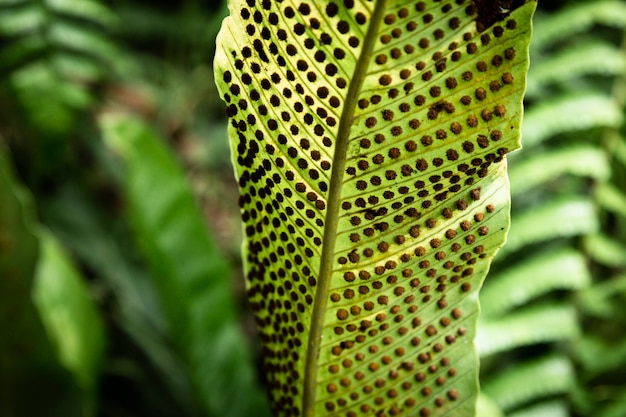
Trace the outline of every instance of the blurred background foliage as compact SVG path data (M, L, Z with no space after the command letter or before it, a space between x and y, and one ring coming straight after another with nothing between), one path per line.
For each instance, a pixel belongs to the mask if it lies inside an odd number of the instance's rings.
M268 416L254 333L244 296L239 254L240 238L236 185L231 170L223 106L215 90L211 68L215 36L227 11L225 2L128 0L0 0L0 416ZM481 295L482 313L477 343L482 362L480 416L626 416L626 162L626 2L565 0L539 2L533 41L524 127L524 150L510 157L514 221L507 246L500 253Z

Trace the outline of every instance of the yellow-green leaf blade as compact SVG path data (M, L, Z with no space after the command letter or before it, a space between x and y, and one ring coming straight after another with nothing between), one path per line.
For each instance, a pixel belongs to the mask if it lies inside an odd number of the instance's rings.
M519 133L533 2L508 8L502 3L441 4L437 2L279 2L230 1L231 16L222 25L215 59L216 81L228 108L233 160L241 191L240 205L246 238L243 246L249 296L264 346L265 366L273 408L277 415L351 415L385 413L397 415L472 415L477 395L477 361L473 341L478 310L476 293L508 228L509 195L504 154L519 147Z

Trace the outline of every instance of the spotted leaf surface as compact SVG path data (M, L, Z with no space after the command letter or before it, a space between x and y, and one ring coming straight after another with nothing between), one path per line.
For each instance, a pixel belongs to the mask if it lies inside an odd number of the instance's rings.
M215 62L216 81L228 110L233 158L241 192L240 203L245 235L244 256L249 298L259 328L270 400L276 416L309 416L472 416L478 391L476 350L473 342L478 311L477 292L508 229L509 195L504 154L518 147L533 1L305 1L233 0L218 38Z

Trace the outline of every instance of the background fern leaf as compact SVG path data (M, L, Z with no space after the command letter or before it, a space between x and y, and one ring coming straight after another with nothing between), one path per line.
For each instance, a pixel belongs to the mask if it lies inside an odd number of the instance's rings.
M476 340L477 348L481 357L523 346L541 343L572 339L580 334L576 311L572 306L552 304L548 306L544 305L530 307L518 310L499 319L486 319L481 321Z
M592 279L586 267L586 260L582 254L569 248L551 251L537 256L521 264L515 264L505 270L490 276L489 285L482 290L480 295L481 305L481 315L488 319L493 317L497 317L506 312L558 289L581 290L587 287Z
M564 148L551 151L545 151L533 158L527 159L514 164L509 173L512 196L517 196L538 187L565 175L574 175L599 181L606 181L610 175L610 169L608 165L605 152L600 149L589 145Z
M545 49L560 41L567 39L573 35L586 32L593 26L599 24L611 27L622 28L626 28L626 4L620 1L611 0L613 1L598 1L583 3L573 4L557 13L549 16L543 16L539 15L535 22L536 28L536 33L533 39L532 47L533 51Z
M602 126L609 127L617 127L621 125L624 117L618 103L604 94L595 93L563 95L553 100L545 100L528 110L525 115L523 129L524 145L530 147L538 144L555 135L583 130L589 128Z
M612 76L621 74L626 71L626 58L616 46L597 41L590 41L574 48L556 52L539 60L536 65L530 66L526 97L531 99L544 98L549 98L552 93L567 83L585 76L592 75ZM602 61L602 65L597 64ZM564 68L568 69L565 73Z
M554 311L554 317L536 318L537 323L518 344L509 339L497 354L486 348L482 359L481 382L490 396L509 395L516 397L530 379L536 384L551 377L538 368L527 374L523 370L545 355L556 361L572 364L546 402L546 391L531 389L516 400L500 404L507 416L548 414L580 416L601 415L604 410L619 410L623 391L624 358L622 338L624 290L624 218L626 150L622 135L626 102L624 68L626 4L614 0L582 3L565 2L552 12L537 16L531 54L532 67L529 73L529 91L523 129L524 151L510 159L513 206L513 222L504 251L506 255L494 264L495 274L489 279L481 295L484 318L484 344L489 347L489 335L496 340L509 330L504 324L513 322L525 312L541 311L546 305L557 306L567 303L568 315L564 322L571 331L560 329L553 333L554 340L539 340L544 329L540 322L557 323L559 311ZM614 350L609 353L608 344L610 339ZM515 365L511 368L503 367L502 362ZM513 391L505 394L506 385Z
M230 1L230 15L221 27L215 61L216 81L231 117L230 140L241 193L240 204L245 233L244 252L249 296L264 346L265 367L274 413L286 416L381 414L406 415L472 415L476 399L476 357L472 342L478 310L476 294L508 227L508 192L503 155L519 147L520 101L524 90L530 23L534 2L507 11L495 5L442 5L437 3L345 2L276 3L248 1Z
M510 417L566 417L570 416L567 404L563 401L546 401L538 404L534 404L519 411L509 414Z
M595 206L585 198L573 198L551 201L526 212L519 213L516 222L512 224L511 231L506 245L501 252L508 254L529 245L557 238L577 236L598 230L598 221L595 215ZM540 220L543 227L539 228L534 224Z
M518 364L515 368L507 370L483 385L483 390L505 410L510 410L528 401L564 392L571 388L575 377L573 368L569 360L558 355L543 357L535 361Z

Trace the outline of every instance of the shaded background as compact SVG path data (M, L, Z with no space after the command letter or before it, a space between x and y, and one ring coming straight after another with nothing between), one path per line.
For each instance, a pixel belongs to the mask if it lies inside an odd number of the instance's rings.
M267 416L254 327L245 302L239 254L240 240L236 184L231 170L224 107L216 92L211 68L215 37L227 9L223 2L180 1L0 0L0 416ZM618 1L540 1L533 42L524 128L524 150L510 158L514 220L508 246L499 255L482 293L483 312L477 344L482 359L480 416L626 416L626 316L623 311L626 292L626 150L624 115L626 107L626 3Z

